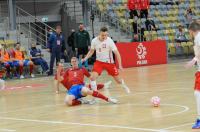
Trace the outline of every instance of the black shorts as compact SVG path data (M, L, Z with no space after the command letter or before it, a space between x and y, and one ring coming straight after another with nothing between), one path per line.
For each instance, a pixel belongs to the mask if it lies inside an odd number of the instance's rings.
M84 47L82 48L78 48L78 55L87 55L88 51L88 47Z

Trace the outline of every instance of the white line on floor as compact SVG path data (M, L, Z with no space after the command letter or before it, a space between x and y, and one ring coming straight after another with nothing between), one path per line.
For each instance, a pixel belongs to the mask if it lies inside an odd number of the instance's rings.
M152 129L143 128L131 127L127 126L111 125L102 125L98 124L82 123L71 122L55 121L39 120L29 119L17 118L1 117L0 118L0 119L5 120L12 120L16 121L31 122L41 123L54 124L62 124L71 125L86 126L96 127L111 128L125 129L134 130L146 131L153 132L162 132L162 130Z

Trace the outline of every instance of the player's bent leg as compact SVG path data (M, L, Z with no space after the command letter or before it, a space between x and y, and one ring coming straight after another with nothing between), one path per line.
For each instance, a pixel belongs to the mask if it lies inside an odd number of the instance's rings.
M21 74L23 74L23 64L24 66L23 61L18 61L17 64L18 62L17 66L18 64L19 68L20 79L23 79L25 77Z
M196 121L194 125L193 124L192 129L200 129L200 91L199 90L195 90L194 94L196 99L197 108L197 112L198 116Z
M126 93L130 93L130 89L128 87L125 83L123 79L119 78L119 76L113 76L114 80L119 84L121 84L121 86L125 89Z
M82 93L85 95L90 95L94 97L99 98L106 101L107 102L113 103L117 103L118 101L118 100L111 98L109 98L100 93L101 92L91 90L86 87L83 87L82 89Z
M35 76L33 73L33 67L34 65L32 61L28 61L28 63L30 70L30 74L33 79Z

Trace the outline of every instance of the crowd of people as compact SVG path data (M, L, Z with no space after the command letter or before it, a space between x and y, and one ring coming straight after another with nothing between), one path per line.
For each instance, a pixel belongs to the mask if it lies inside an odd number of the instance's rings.
M23 47L22 48L20 43L16 43L14 47L9 47L9 49L6 45L2 44L0 46L0 52L1 70L1 76L7 78L12 78L14 77L22 79L26 77L25 76L34 78L35 76L33 72L34 68L35 65L39 65L41 66L44 73L48 71L49 68L47 62L41 57L43 56L41 52L41 50L36 48L36 44L32 44L32 45L29 51L26 51Z
M90 36L87 30L85 30L84 25L81 23L79 27L79 30L75 32L73 28L71 34L66 40L62 33L61 25L57 25L55 29L55 32L51 32L48 37L47 50L50 54L50 63L48 64L46 60L42 57L44 56L41 50L42 49L37 48L37 46L35 43L31 44L31 48L27 51L23 48L19 42L14 45L14 47L7 47L7 45L3 44L0 45L1 67L1 76L5 78L18 78L22 79L26 77L29 77L27 71L29 71L30 78L31 77L36 77L33 73L35 68L36 73L39 65L40 66L42 70L42 74L51 76L54 72L54 64L56 59L56 66L63 58L65 62L69 61L66 59L67 53L67 52L65 40L67 41L68 46L71 47L71 48L73 52L73 56L75 56L79 58L79 67L82 67L81 59L86 56L90 47ZM88 61L86 61L83 63L87 70L89 70L88 63Z

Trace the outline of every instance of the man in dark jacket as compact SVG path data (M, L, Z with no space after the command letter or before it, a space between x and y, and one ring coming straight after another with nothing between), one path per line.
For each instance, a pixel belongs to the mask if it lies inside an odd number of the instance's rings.
M49 51L51 55L50 62L50 70L48 74L49 75L53 75L53 68L55 59L56 57L56 63L57 65L59 61L60 62L61 55L62 49L64 49L66 53L65 41L64 38L64 34L63 36L61 32L61 27L62 26L58 25L56 27L56 32L52 33L49 38L48 41L48 51Z
M47 62L42 58L43 54L42 55L41 50L36 48L36 44L33 43L31 47L30 52L31 58L34 64L36 65L40 65L42 67L43 73L47 72L47 71L49 68Z
M75 46L74 42L75 30L73 29L72 28L70 36L68 38L67 42L70 48L71 47L72 48L73 56L76 56L75 51Z
M80 24L79 29L75 34L75 47L78 51L79 63L80 68L82 66L81 59L87 55L90 44L90 36L88 32L89 31L84 30L84 25L82 24ZM84 65L88 70L88 61L86 61L85 60Z

